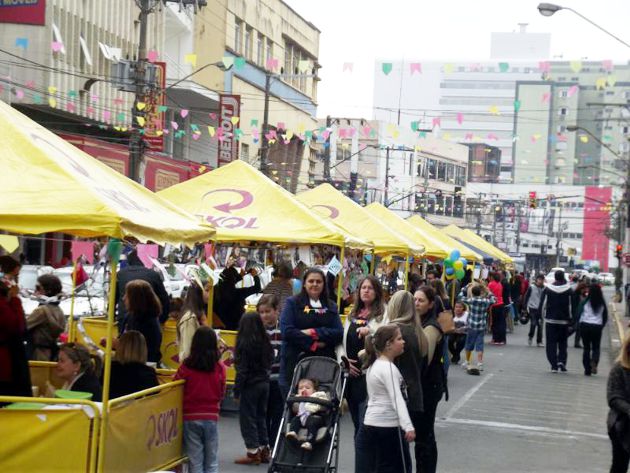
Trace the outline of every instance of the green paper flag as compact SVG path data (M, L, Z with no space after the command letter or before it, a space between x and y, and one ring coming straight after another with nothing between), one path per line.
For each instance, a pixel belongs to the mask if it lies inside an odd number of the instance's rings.
M419 121L412 121L411 124L411 130L415 132L416 131L418 130Z
M158 108L158 112L162 113L167 111L168 109L168 107L164 105L160 105Z
M245 66L246 62L246 59L242 57L236 57L234 60L234 68L237 69L241 69Z
M43 102L42 96L39 94L34 94L33 97L33 102L36 104L42 104Z
M500 72L507 72L509 69L509 63L504 62L500 62L499 64L499 68Z
M77 96L77 92L74 90L70 90L68 93L68 97L71 98L76 98Z
M382 63L382 70L385 75L387 75L392 72L393 67L392 63Z
M519 100L515 100L514 103L514 109L517 113L520 109L521 105L521 101Z
M107 247L107 253L114 263L118 263L122 250L122 244L120 240L116 238L109 240Z
M250 122L250 126L253 127L257 127L258 125L258 120L256 119L252 119Z
M121 112L117 114L117 121L124 121L125 119L125 113Z

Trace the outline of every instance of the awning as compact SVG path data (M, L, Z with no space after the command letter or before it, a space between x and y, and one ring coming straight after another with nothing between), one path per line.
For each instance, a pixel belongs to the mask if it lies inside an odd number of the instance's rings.
M468 229L462 229L454 225L450 225L443 229L448 234L460 240L460 241L468 243L481 250L489 254L494 258L504 263L513 263L513 259L508 255L491 244L484 239Z
M469 247L458 240L449 236L439 229L416 214L405 220L410 224L438 242L440 242L449 254L452 250L456 249L460 251L461 256L472 262L482 262L483 256L481 253L474 251Z

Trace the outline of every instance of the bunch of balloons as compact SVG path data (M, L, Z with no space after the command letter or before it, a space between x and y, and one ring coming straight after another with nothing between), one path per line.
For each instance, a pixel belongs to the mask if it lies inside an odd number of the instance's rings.
M456 279L460 280L464 278L465 274L465 269L467 265L467 260L461 256L460 251L456 249L453 249L450 254L449 257L444 260L444 265L446 277L449 280Z

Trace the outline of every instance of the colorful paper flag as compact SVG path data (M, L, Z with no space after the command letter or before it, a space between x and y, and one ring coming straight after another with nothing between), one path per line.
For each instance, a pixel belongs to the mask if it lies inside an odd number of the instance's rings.
M410 75L412 75L415 73L422 73L422 70L421 63L417 62L413 62L415 63L410 63Z
M382 67L382 71L385 75L389 75L392 72L393 64L391 63L382 63L381 69Z
M189 53L184 56L184 63L187 64L191 64L193 68L195 68L197 63L197 55L193 53Z

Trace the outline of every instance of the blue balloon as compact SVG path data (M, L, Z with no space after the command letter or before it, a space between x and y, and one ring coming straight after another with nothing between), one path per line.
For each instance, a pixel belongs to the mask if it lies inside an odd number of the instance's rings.
M468 264L467 260L466 259L462 257L460 260L462 261L464 268L466 268Z
M454 274L455 272L454 268L452 267L447 267L445 270L446 274L449 275L449 276Z
M459 259L461 255L459 250L455 249L454 251L453 249L450 255L450 259L453 261L455 261Z
M293 295L295 295L299 294L302 288L302 283L300 279L293 279L293 285L292 283L293 289Z

